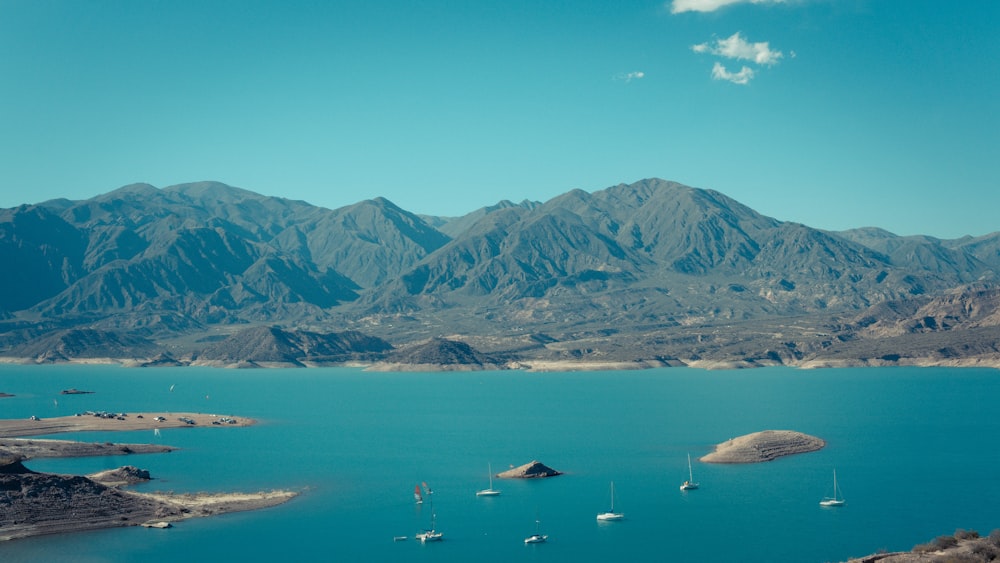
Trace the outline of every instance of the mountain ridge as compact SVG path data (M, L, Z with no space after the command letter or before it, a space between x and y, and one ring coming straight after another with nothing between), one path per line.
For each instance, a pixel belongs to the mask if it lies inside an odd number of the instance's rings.
M57 200L0 210L0 262L12 265L0 277L0 356L14 357L53 331L89 328L120 344L122 332L183 350L182 356L194 358L205 350L197 335L228 327L277 325L300 334L355 330L400 346L452 334L477 347L463 357L497 353L506 358L630 361L736 361L796 363L863 340L909 335L920 322L899 312L936 318L937 340L966 329L993 331L993 324L971 318L993 306L996 272L1000 271L1000 233L950 240L924 236L900 237L874 226L836 233L768 217L720 193L654 178L589 192L575 189L543 202L501 202L456 218L417 216L380 197L332 210L295 200L270 197L211 181L162 187L135 183L84 201ZM745 322L773 328L803 318L815 335L776 349ZM937 316L921 309L936 298L965 291L967 299ZM703 331L693 345L682 332ZM143 344L135 355L145 357L151 351Z

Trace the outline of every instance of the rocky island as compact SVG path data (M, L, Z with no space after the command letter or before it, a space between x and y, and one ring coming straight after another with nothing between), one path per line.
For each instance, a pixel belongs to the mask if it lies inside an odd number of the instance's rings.
M819 450L825 446L825 441L819 438L798 432L785 430L765 430L730 439L717 445L714 452L700 458L700 461L708 463L754 463L771 461L780 457Z
M497 478L519 478L523 479L532 478L542 478L560 475L562 473L551 468L537 461L532 461L521 466L515 467L497 474Z

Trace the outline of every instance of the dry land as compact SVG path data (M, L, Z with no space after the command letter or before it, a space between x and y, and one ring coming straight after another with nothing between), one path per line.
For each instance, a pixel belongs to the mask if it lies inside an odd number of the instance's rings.
M140 413L93 413L51 418L23 419L8 419L0 420L0 438L31 436L82 431L108 431L177 428L195 426L223 427L238 426L248 426L256 423L255 419L212 414L192 413L142 412Z
M0 541L31 536L127 526L167 528L169 523L191 518L264 508L284 503L298 494L286 491L187 494L137 493L119 488L126 483L104 478L37 473L24 466L23 460L41 457L62 457L167 452L176 449L169 446L150 444L87 443L22 437L76 431L103 431L193 427L201 426L214 427L247 426L256 422L252 419L196 413L132 413L128 415L102 413L46 419L0 420ZM132 472L149 474L128 466Z
M819 450L825 446L825 441L819 438L798 432L785 430L766 430L730 439L717 445L714 452L700 458L701 462L714 463L754 463L770 461L788 455L803 453Z

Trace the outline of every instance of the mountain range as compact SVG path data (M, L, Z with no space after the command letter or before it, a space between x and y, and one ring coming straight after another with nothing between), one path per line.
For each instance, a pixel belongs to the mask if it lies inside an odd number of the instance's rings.
M93 357L147 361L310 364L387 359L403 363L409 348L423 358L504 358L521 366L553 361L685 363L695 365L819 365L913 363L1000 365L1000 282L1000 233L950 240L924 236L898 236L875 227L833 233L767 217L720 193L655 178L594 191L573 190L545 202L501 202L460 217L417 216L380 197L333 210L211 182L184 184L160 189L144 184L130 185L85 201L55 200L0 211L0 355L24 361L59 361ZM471 347L455 355L454 341Z

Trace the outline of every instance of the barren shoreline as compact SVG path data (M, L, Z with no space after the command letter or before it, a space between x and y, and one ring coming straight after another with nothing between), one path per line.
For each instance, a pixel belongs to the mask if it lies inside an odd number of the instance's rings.
M139 412L120 417L102 417L90 415L69 416L35 419L0 419L0 438L34 436L48 434L83 431L109 431L146 430L191 427L242 427L256 424L256 420L249 418L200 413ZM192 423L181 419L193 421Z
M645 359L610 361L547 359L526 358L496 365L482 366L470 364L406 364L390 362L361 362L357 361L332 363L305 361L301 362L238 362L228 363L213 361L177 362L176 367L211 367L221 369L251 369L349 367L381 372L446 371L513 370L533 372L605 371L639 370L666 367L685 367L708 370L750 369L764 367L784 367L800 369L811 369L857 367L924 367L983 368L1000 369L1000 357L988 356L973 356L964 358L912 357L891 361L879 358L831 358L817 357L785 362L745 358L653 360ZM45 363L89 365L118 365L122 367L159 367L147 360L132 358L88 358ZM8 357L0 356L0 364L41 365L33 358Z
M229 417L199 413L134 413L127 416L71 416L37 420L0 420L0 503L4 508L0 513L0 541L32 536L127 526L169 527L169 523L191 518L264 508L287 502L298 493L287 491L180 494L140 493L119 489L120 483L104 484L90 477L37 473L25 467L21 461L42 457L67 457L169 452L177 449L170 446L151 444L88 443L72 441L13 437L91 430L114 431L206 426L211 427L246 426L256 423L253 419Z

